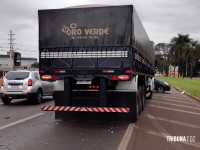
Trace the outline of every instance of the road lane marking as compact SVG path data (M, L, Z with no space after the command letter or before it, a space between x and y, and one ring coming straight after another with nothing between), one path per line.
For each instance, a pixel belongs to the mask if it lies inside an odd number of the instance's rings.
M150 102L160 103L161 104L165 104L169 105L182 107L194 109L200 110L200 108L188 106L181 105L169 103L163 102L153 100Z
M180 101L168 99L163 99L161 100L163 101L173 101L174 102L185 103L195 105L193 103L185 101ZM159 99L156 100L160 100L162 99ZM155 98L154 97L154 99L155 99Z
M160 133L162 133L169 134L167 130L164 126L161 125L163 124L161 124L156 120L149 118L149 119L154 126L158 131ZM184 150L182 146L176 143L174 144L170 143L173 147L175 150ZM146 111L149 115L150 113L150 111L149 113L147 109Z
M164 107L160 106L152 105L147 105L149 106L158 108L163 109L171 110L181 112L192 114L196 115L200 115L200 113L193 112L189 111L187 111L176 109Z
M10 123L6 125L0 127L0 131L7 128L21 123L34 118L38 117L42 115L44 115L44 113L40 113L35 115L19 120L15 122Z
M146 117L153 119L167 122L176 124L184 126L193 128L200 129L200 126L188 123L182 122L175 120L168 119L160 117L156 117L151 115L145 114Z
M118 150L127 150L127 147L130 140L132 133L133 135L133 129L134 131L135 124L131 123L130 123L121 141L119 147L118 145Z
M149 134L163 138L165 138L167 142L167 136L173 136L171 135L166 133L158 132L152 130L141 128L140 129ZM200 143L196 142L195 143L187 142L169 142L172 144L183 144L191 146L198 148L200 148Z

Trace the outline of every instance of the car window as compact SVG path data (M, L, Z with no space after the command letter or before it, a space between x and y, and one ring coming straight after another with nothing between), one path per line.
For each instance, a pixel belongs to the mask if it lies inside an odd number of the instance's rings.
M38 73L35 72L34 75L37 80L39 80L40 79Z
M5 77L7 80L23 80L29 77L29 72L8 72Z

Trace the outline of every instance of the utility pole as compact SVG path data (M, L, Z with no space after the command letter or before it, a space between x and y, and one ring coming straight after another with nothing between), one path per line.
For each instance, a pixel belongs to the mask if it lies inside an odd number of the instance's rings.
M15 43L12 42L16 39L12 38L16 35L12 33L12 30L10 30L10 34L7 35L9 35L9 39L10 51L10 60L11 66L11 70L13 70L14 66L14 59L13 46Z

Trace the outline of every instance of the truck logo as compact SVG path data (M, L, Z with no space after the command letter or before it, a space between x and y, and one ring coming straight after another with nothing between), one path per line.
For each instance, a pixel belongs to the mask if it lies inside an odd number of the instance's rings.
M69 36L72 36L72 38L81 38L79 39L84 38L98 38L98 36L104 35L108 35L109 33L109 28L82 28L82 29L77 27L79 26L75 23L71 23L69 27L65 25L62 26L62 32L63 32Z

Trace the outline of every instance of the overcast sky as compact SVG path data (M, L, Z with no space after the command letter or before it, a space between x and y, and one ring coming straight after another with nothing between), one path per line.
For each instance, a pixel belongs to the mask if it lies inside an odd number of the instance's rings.
M176 36L179 33L185 34L189 34L191 38L200 41L200 0L80 0L16 0L18 1L10 0L0 0L0 53L5 55L5 51L9 49L8 41L9 37L8 35L11 29L15 35L16 40L15 41L14 49L20 52L22 52L22 56L38 57L38 18L37 13L38 9L50 9L61 8L78 5L93 4L123 5L129 4L133 4L145 28L150 39L157 44L162 42L169 43L172 37Z

